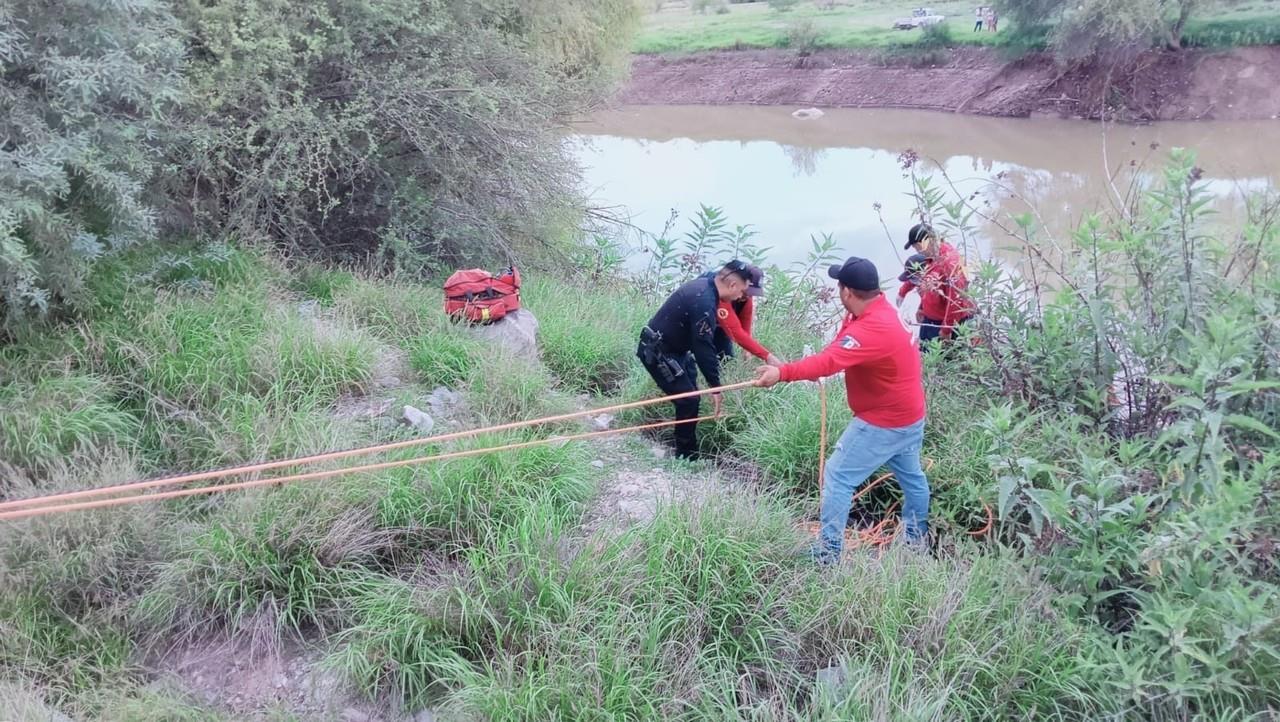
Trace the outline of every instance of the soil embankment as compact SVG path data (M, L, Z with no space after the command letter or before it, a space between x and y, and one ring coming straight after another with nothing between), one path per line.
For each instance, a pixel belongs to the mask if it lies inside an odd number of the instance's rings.
M1280 117L1280 47L1256 47L1220 51L1151 52L1123 72L1097 67L1064 70L1043 54L1007 62L988 49L964 48L953 50L945 63L924 67L887 63L875 54L833 51L800 57L794 52L770 50L709 52L677 56L645 55L633 57L631 80L617 98L622 104L736 104L925 109L993 116L1051 116L1138 121L1169 120L1259 120Z

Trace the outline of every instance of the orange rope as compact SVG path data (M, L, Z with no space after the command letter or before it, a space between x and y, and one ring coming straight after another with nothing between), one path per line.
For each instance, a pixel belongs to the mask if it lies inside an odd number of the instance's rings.
M847 545L870 544L878 546L884 546L892 542L897 533L898 521L890 515L898 508L898 502L894 502L886 511L883 519L868 530L845 529L845 540ZM892 473L885 473L867 483L852 496L851 504L867 494L888 479L892 477ZM825 429L826 415L825 394L820 407L822 416L820 420L820 470L822 469L825 453ZM817 536L820 532L821 522L810 522L805 525L808 535ZM933 467L933 460L926 458L923 466L926 471ZM974 535L982 535L990 526L990 511L988 507L989 525L978 532L968 532ZM886 534L882 532L889 524L893 524L896 531ZM824 487L824 476L820 473L819 484L820 494Z
M970 536L979 537L984 535L990 531L993 526L994 520L993 512L989 504L984 503L983 506L986 514L987 520L984 526L979 529L965 532Z
M231 467L221 469L64 493L0 502L0 512L125 492L137 491L235 475L240 475L284 467L372 454L380 452L471 437L486 433L518 429L536 425L564 421L672 401L685 398L741 389L756 385L755 380L739 383L595 409L427 437L269 462ZM0 520L18 517L0 513Z
M327 478L350 473L376 471L483 454L630 432L711 420L716 417L709 415L691 419L659 422L616 429L553 437L492 447L473 449L402 460L255 480L149 494L140 494L93 501L63 504L0 513L0 521L21 519L56 513L111 507L128 504L154 501L303 481Z

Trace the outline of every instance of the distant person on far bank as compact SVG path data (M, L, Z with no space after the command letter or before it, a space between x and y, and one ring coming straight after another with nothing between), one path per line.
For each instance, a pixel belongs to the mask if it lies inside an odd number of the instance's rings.
M881 292L877 269L869 259L851 257L842 264L830 267L828 274L838 281L839 298L848 314L832 343L819 353L778 367L770 365L759 368L757 384L765 388L787 381L814 380L844 372L848 405L855 416L836 444L825 468L820 517L820 539L811 551L814 561L825 565L839 560L854 491L883 464L889 467L903 492L902 524L906 541L913 543L925 542L930 491L920 460L926 411L920 357L893 307Z
M699 369L710 388L720 386L719 355L715 340L718 327L717 310L721 302L739 302L746 294L751 280L746 264L734 259L715 272L698 277L676 288L641 332L637 356L660 389L669 396L696 390ZM676 457L692 460L699 456L695 421L674 426ZM698 418L701 398L695 396L673 401L676 421ZM715 393L712 398L717 414L721 405L721 396Z
M986 7L980 6L975 9L975 20L976 20L973 32L981 32L983 29L983 25L986 12Z
M967 292L968 285L963 259L955 248L942 240L930 226L922 223L910 228L905 249L927 257L928 263L915 286L920 293L921 301L919 318L920 328L920 347L922 352L939 340L948 341L953 338L956 329L972 317L976 307ZM905 293L902 289L911 290L904 285L899 291L899 306Z

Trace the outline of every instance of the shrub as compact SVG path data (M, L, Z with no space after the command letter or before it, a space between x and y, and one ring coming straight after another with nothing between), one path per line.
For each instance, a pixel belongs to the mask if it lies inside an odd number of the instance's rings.
M791 22L785 30L784 39L785 46L806 53L817 49L821 34L817 25L812 19L805 19Z
M171 152L182 173L171 181L174 196L208 236L261 239L361 263L376 259L384 265L444 267L457 260L507 252L553 225L575 196L567 151L555 128L602 93L602 81L624 59L618 35L628 33L637 13L629 0L458 3L445 0L300 4L286 0L239 0L215 5L194 3L177 6L192 39L190 131Z
M135 243L153 240L156 213L145 204L143 189L155 167L157 140L166 116L181 97L179 32L165 4L152 0L115 3L70 2L54 5L38 0L17 0L0 8L0 57L5 64L0 86L5 162L0 165L0 329L11 329L20 321L41 317L53 309L84 304L83 282L96 261L105 255Z

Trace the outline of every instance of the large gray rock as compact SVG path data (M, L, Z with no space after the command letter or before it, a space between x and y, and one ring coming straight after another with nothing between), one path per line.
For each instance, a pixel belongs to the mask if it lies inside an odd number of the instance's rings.
M481 339L502 346L515 356L533 362L538 362L537 335L539 324L536 318L528 309L522 308L508 314L501 320L491 324L471 327L472 334Z

